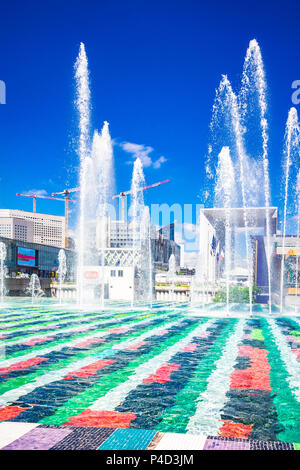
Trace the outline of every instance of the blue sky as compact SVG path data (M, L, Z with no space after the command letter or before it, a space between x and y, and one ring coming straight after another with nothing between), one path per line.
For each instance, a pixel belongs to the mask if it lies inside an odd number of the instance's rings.
M74 95L73 66L81 41L85 43L89 62L93 108L92 113L93 128L101 128L104 120L109 121L111 134L115 142L115 158L117 191L129 189L132 166L126 163L131 157L117 144L128 142L145 147L146 155L157 165L149 164L145 169L147 184L169 178L171 183L149 191L146 197L146 203L200 203L204 174L204 159L207 151L208 129L215 90L223 73L227 73L235 88L239 86L244 58L250 39L257 38L261 48L267 77L270 131L270 166L273 205L279 204L280 167L284 128L288 111L291 105L292 81L300 79L299 60L299 23L300 3L295 1L207 2L187 0L182 2L176 0L78 1L12 1L1 4L0 55L0 79L5 81L7 89L7 105L0 105L0 153L2 162L0 176L0 207L31 210L31 200L16 197L15 193L36 189L49 193L77 185L76 118L73 105ZM39 200L38 211L63 215L63 203Z

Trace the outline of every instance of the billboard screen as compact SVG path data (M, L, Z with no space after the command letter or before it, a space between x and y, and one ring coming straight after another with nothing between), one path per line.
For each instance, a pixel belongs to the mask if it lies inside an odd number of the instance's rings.
M23 266L32 266L32 267L36 266L36 250L24 248L22 247L17 247L17 264Z

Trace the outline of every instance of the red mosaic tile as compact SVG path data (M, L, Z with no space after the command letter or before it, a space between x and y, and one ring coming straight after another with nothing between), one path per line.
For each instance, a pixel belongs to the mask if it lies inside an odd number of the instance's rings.
M105 342L105 339L103 338L92 338L85 341L78 343L73 346L75 348L84 348L92 344L103 343Z
M232 373L230 388L233 389L250 389L271 391L270 378L270 366L267 359L267 352L266 350L245 345L239 347L239 356L245 356L250 357L251 364L249 368L245 369L237 369Z
M80 414L76 416L71 417L70 421L64 423L64 425L81 426L89 426L109 428L129 428L130 424L136 417L136 413L125 413L114 411L100 411L87 409Z
M49 360L47 359L49 358L39 357L38 356L24 361L18 362L10 366L4 368L0 368L0 375L5 375L10 373L11 371L20 370L39 364L41 362Z
M248 438L251 433L252 429L252 425L247 425L240 423L235 423L229 420L224 420L222 426L219 431L219 435L222 437L247 438Z
M93 375L100 369L117 361L113 360L99 360L82 368L81 368L76 371L70 372L66 377L65 375L65 380L72 379L75 377L87 377Z
M125 333L129 331L129 328L128 328L122 327L124 328L114 328L110 330L109 331L110 334L112 334Z
M3 421L12 419L19 415L21 412L25 411L25 408L23 408L16 406L7 406L1 409L0 410L0 421Z
M190 343L186 345L181 351L182 352L192 352L197 348L198 344L196 343Z
M296 355L297 359L300 359L300 348L296 348L298 349L292 349L292 352Z
M43 338L33 338L33 339L22 342L21 344L31 346L35 346L33 345L38 344L46 342L50 340L54 339L54 337L45 337Z
M178 370L181 364L165 363L153 374L150 374L148 378L144 379L143 382L150 383L165 383L169 381L170 380L170 376L172 372Z

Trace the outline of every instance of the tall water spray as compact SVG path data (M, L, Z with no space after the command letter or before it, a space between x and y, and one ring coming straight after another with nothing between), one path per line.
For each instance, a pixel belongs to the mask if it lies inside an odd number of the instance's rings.
M101 132L94 131L92 142L90 140L90 97L88 63L84 46L81 42L78 58L75 65L75 74L77 90L76 102L79 118L79 141L78 152L80 160L80 205L77 283L78 301L80 305L100 300L100 306L104 306L104 278L105 251L107 247L107 237L108 217L115 214L111 212L112 197L114 190L114 172L112 143L110 135L108 122L105 121ZM98 277L97 288L84 279L83 272L88 267L97 266ZM98 272L98 265L102 266L101 272ZM100 286L100 292L96 290Z
M297 175L296 194L297 201L296 204L297 224L297 242L296 247L297 245L296 254L296 263L295 278L296 298L297 300L298 296L298 278L299 258L299 247L300 227L300 170L299 170Z
M239 106L236 94L233 92L231 84L226 75L223 76L216 94L216 99L213 108L213 115L217 115L220 110L229 117L235 144L237 155L242 202L245 233L246 257L248 270L249 288L250 314L252 313L252 293L253 289L252 282L253 277L252 268L252 261L249 232L249 224L247 208L251 199L251 194L249 189L247 186L247 182L251 174L247 171L249 164L249 160L245 150L243 139L244 130L241 121Z
M267 87L263 62L260 48L257 41L254 38L249 44L246 55L243 68L242 83L239 97L242 119L245 126L247 120L252 114L252 109L249 110L249 102L251 99L258 102L259 118L259 123L261 132L262 148L262 152L259 156L262 161L264 181L264 194L266 213L266 252L268 275L269 311L271 313L272 306L271 297L272 292L271 283L271 266L272 252L270 222L270 185L269 170L268 147L269 136L268 133L267 108L267 100L266 95L267 91ZM257 96L252 97L253 94Z
M149 303L150 308L152 307L153 295L153 273L152 258L151 235L151 227L149 207L145 205L143 212L141 222L141 283L142 289L141 296L143 300Z
M283 236L282 245L281 268L280 299L280 311L283 312L284 283L284 279L286 236L288 209L288 204L292 205L294 202L290 195L290 191L296 183L293 179L293 174L295 174L295 167L298 171L298 164L300 156L300 130L297 111L293 106L289 111L286 125L283 158L283 163L284 177L283 181L284 191L284 206L283 221L282 238Z
M142 219L144 211L144 202L143 191L139 191L141 187L145 186L145 179L141 161L138 157L134 162L131 185L131 203L129 211L130 219L130 224L132 235L132 241L134 265L135 287L136 292L133 292L132 303L135 299L140 301L141 295L141 278L142 262L141 258L142 238L142 234L141 230L142 224Z
M204 271L206 264L205 254L206 248L205 246L208 241L205 238L202 230L203 224L203 211L200 210L197 226L198 246L198 254L196 262L195 274L192 278L191 285L191 303L195 304L199 302L199 291L201 294L201 301L202 307L204 310L204 304L205 300L204 296L205 280Z
M67 272L67 266L66 257L64 249L60 249L58 257L59 262L59 266L57 271L59 284L59 298L60 304L62 301L62 286L64 282Z
M152 295L152 284L152 272L151 251L150 228L150 221L149 210L145 208L143 193L140 189L145 186L145 179L141 161L138 157L134 163L131 186L131 203L129 211L130 219L130 228L132 235L132 241L134 265L135 287L135 292L133 293L132 304L134 300L148 300L150 296L150 290ZM148 261L145 259L148 257Z
M90 172L90 138L89 134L90 130L90 96L89 83L88 62L85 50L85 46L81 42L79 53L75 65L76 95L75 103L79 117L79 139L78 152L80 163L80 173L79 177L80 191L80 209L79 226L78 249L77 289L78 301L82 305L83 295L83 290L82 273L84 264L85 248L86 243L85 236L85 208L87 196L86 192L88 187L89 181L88 176Z
M225 266L226 288L226 297L227 315L229 312L229 280L231 264L231 248L230 250L232 227L232 217L231 210L235 205L235 178L234 169L230 155L229 147L223 147L218 157L217 180L215 188L215 200L218 207L224 207L225 211Z
M97 130L94 132L92 150L93 184L89 188L94 194L93 203L89 206L90 216L90 228L94 223L93 231L96 242L96 248L99 259L99 264L103 267L100 282L100 304L103 309L104 305L104 299L105 295L104 288L105 280L104 276L105 256L106 250L108 246L108 231L109 217L114 215L112 208L112 197L114 193L115 185L113 157L113 150L112 143L109 131L109 123L105 121L100 135ZM95 252L91 255L95 257Z
M5 262L7 253L6 246L4 242L0 242L0 301L2 305L3 303L5 292L5 281L6 269Z
M167 277L170 284L170 291L171 295L170 296L170 300L174 300L175 288L176 268L176 259L174 254L171 254L168 264L168 272Z
M41 288L40 282L39 278L37 274L33 273L34 274L31 274L29 283L25 290L30 295L32 299L32 304L34 301L34 300L40 297L45 295L44 291Z

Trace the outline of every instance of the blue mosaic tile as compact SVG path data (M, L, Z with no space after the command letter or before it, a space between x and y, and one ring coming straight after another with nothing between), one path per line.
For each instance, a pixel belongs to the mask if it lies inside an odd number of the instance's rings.
M133 429L117 429L97 450L145 450L153 439L157 432L153 430Z

